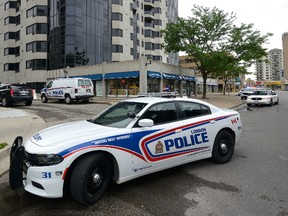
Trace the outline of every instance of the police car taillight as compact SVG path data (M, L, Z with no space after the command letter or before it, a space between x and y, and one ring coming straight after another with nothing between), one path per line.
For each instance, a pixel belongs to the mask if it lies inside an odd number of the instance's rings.
M13 96L14 96L14 90L12 89L10 89L10 95Z

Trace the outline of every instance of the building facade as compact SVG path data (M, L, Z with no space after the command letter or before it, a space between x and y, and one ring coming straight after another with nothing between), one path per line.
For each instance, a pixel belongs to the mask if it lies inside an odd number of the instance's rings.
M148 60L178 65L178 54L166 54L161 45L164 41L161 35L161 29L165 28L167 23L175 21L178 15L178 0L85 0L40 0L34 1L30 0L24 1L16 0L0 0L0 7L0 82L14 82L27 83L36 88L47 81L49 71L60 70L82 66L100 64L104 62L118 62L135 60L145 56Z
M270 50L267 57L262 59L261 61L257 62L256 67L257 76L257 80L266 80L275 81L279 80L283 78L283 53L281 49L273 49L271 50Z
M157 61L150 61L145 57L141 57L136 60L116 62L105 63L94 65L89 65L65 69L50 70L47 74L47 80L52 80L59 77L82 77L91 78L95 87L95 96L100 97L116 97L120 98L129 97L135 97L139 93L164 92L176 92L181 95L191 96L195 94L195 74L194 70L184 68L169 64L164 63Z
M283 54L283 67L285 82L285 89L288 90L288 32L284 33L283 32L282 38Z

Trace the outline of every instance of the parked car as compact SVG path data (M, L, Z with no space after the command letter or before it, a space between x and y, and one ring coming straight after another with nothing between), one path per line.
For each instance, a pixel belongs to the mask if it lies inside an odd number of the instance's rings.
M87 78L81 78L78 77L74 78L60 78L49 82L46 87L41 90L41 100L43 103L47 103L49 99L65 100L66 103L69 104L74 100L78 101L81 100L85 102L88 102L90 98L94 98L94 89L93 84L91 79Z
M32 104L33 98L33 89L24 84L3 84L3 82L0 86L0 100L1 102L3 107L6 107L12 104L21 102L28 106L29 106Z
M194 161L211 157L216 163L225 163L230 161L233 155L235 144L239 141L242 131L242 126L239 113L235 110L221 109L201 100L180 98L140 97L122 101L112 106L92 119L64 124L45 129L35 134L22 145L22 137L17 137L12 145L10 169L10 185L12 189L20 188L24 185L25 190L36 195L49 198L63 197L64 187L70 189L70 193L75 200L86 205L95 203L105 192L111 180L119 184L148 174Z
M239 92L238 90L237 96L241 96L241 95L244 90L244 88L242 88Z
M247 97L247 101L246 101L248 106L255 105L269 105L271 106L275 104L279 104L279 96L274 91L267 89L259 89L261 90L254 91L251 95Z
M241 95L241 100L246 100L248 96L249 96L255 91L259 89L257 88L245 88L244 90L243 88L243 92L242 90L240 97Z

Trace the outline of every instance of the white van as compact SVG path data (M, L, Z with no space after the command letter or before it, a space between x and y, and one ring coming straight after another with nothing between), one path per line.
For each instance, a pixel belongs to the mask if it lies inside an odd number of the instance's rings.
M64 101L68 104L72 103L73 100L79 101L80 100L87 102L88 102L90 98L94 97L93 86L92 80L88 78L84 78L79 77L75 78L60 78L49 82L46 87L41 90L41 102L46 103L51 99L66 100Z

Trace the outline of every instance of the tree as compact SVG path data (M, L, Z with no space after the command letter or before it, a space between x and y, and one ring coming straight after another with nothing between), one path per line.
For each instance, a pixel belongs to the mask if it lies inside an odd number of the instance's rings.
M228 70L230 74L236 69L241 69L239 72L243 73L247 67L251 66L256 61L262 57L267 55L266 49L261 47L268 39L272 34L261 35L259 31L253 31L253 24L241 24L238 28L234 23L236 19L236 16L233 12L229 14L215 7L211 9L210 8L194 5L192 11L192 16L187 19L182 18L178 18L175 23L168 23L166 29L162 31L164 38L164 42L163 46L166 52L184 52L192 58L197 60L195 63L203 78L203 93L202 98L206 98L206 82L209 75L215 74L219 75L220 74L225 75ZM229 64L225 64L225 62L229 62Z

